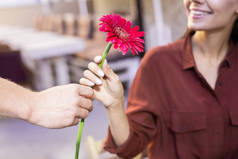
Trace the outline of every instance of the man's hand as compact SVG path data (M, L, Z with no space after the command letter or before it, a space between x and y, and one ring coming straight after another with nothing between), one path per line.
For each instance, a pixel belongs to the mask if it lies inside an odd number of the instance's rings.
M35 92L32 99L28 99L31 101L29 112L29 116L27 120L32 123L38 125L49 128L62 128L78 124L80 118L86 118L90 112L93 108L92 104L93 90L89 87L83 86L76 84L68 84L70 85L59 86L51 88L41 92Z

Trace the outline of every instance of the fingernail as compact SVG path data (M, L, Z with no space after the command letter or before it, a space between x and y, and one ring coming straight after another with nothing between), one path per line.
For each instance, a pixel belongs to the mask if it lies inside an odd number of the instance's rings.
M102 59L100 58L102 57L98 56L96 57L96 61L98 61Z
M101 85L102 83L102 81L98 79L96 79L95 82L97 85Z
M102 77L104 76L104 74L102 70L99 70L98 73L99 76Z
M94 86L94 83L90 81L88 81L88 83L90 86Z

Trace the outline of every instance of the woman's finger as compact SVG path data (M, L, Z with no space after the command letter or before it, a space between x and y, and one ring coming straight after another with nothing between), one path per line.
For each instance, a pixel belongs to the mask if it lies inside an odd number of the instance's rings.
M107 62L107 60L105 60L103 66L103 68L102 69L105 74L105 76L109 78L110 80L117 79L118 78L117 73L116 75L110 66Z
M101 56L97 56L94 58L94 62L98 64L100 64L102 60L102 57Z
M98 79L100 78L95 75L95 74L88 70L85 70L87 71L83 71L85 72L83 73L85 78L89 80L95 84L97 85L101 85L102 83L101 79Z
M94 83L89 80L85 78L81 78L79 81L80 84L82 85L91 87L95 85Z
M102 70L99 66L99 65L93 62L90 62L88 65L89 70L96 74L97 76L102 77L104 76L104 74Z

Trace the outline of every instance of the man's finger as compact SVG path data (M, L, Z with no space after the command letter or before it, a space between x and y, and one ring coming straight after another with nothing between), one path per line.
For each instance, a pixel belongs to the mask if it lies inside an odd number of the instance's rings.
M78 91L79 93L79 95L84 96L89 98L93 98L94 94L93 89L92 88L87 86L79 85Z
M77 106L78 104L79 108L82 108L88 110L90 113L93 109L93 104L92 100L87 98L81 97L80 97Z
M77 117L76 116L72 124L73 125L77 125L79 122L79 118Z

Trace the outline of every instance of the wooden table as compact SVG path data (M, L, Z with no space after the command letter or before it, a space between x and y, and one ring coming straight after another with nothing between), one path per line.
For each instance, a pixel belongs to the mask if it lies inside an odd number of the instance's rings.
M81 38L69 36L60 35L55 33L49 32L35 31L37 30L26 28L22 28L10 26L0 26L0 41L8 45L13 49L20 50L21 52L22 59L25 64L35 75L35 79L34 83L37 90L42 90L51 87L55 85L60 85L69 83L70 81L68 70L67 60L66 56L71 55L84 50L85 48L85 42ZM56 77L52 76L55 71ZM55 70L53 70L52 64L54 66Z

